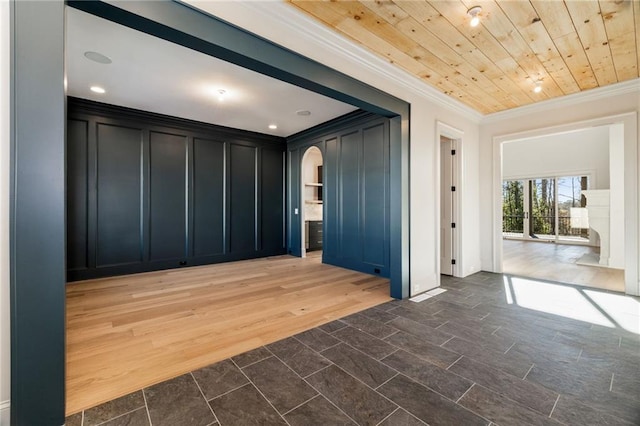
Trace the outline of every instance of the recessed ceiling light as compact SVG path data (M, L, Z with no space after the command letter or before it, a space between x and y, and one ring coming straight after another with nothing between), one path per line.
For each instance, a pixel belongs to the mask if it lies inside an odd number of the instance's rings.
M104 55L97 52L92 51L88 51L84 53L84 56L88 59L98 63L105 64L111 64L112 60L108 57Z
M270 129L274 130L278 128L279 127L275 124L271 124L267 127Z
M311 112L307 110L298 110L300 111L296 111L296 114L300 116L310 116L311 114Z
M106 91L104 88L97 86L92 86L91 85L90 90L95 93L102 94L106 93Z
M217 92L218 96L218 100L221 102L224 101L226 93L227 93L226 90L222 89L218 89Z
M535 82L535 86L533 90L536 93L540 93L542 90L542 80L538 80Z
M471 18L470 25L471 27L475 27L480 23L480 19L479 15L482 10L481 6L475 6L468 9L467 13Z

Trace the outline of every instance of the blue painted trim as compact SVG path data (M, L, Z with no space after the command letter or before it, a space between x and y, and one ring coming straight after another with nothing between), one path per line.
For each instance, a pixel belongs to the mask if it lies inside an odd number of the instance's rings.
M181 45L219 58L350 104L367 111L389 117L400 116L390 132L391 158L391 292L394 297L406 297L409 293L409 222L408 217L409 103L222 21L177 2L120 2L116 5L99 1L73 1L67 2L70 6ZM37 366L55 365L60 368L50 374L40 374L35 369L33 380L19 380L19 373L12 379L12 417L37 413L42 421L20 422L26 424L60 424L64 406L64 364L59 365L59 352L64 353L64 335L57 332L61 331L60 313L64 313L64 298L59 297L64 286L64 184L47 177L43 170L64 171L64 159L60 159L58 150L54 156L36 148L30 152L35 158L47 157L37 164L42 168L34 175L45 179L34 179L25 186L17 177L31 157L25 154L30 148L19 135L23 121L12 128L12 215L11 219L12 257L12 316L29 314L37 298L15 296L16 288L24 289L22 271L47 277L46 282L59 284L55 296L43 303L37 317L39 322L55 328L55 332L47 334L44 329L38 331L12 323L12 362L28 360ZM55 130L65 122L64 90L62 76L64 53L60 46L64 39L57 30L64 22L62 2L25 2L13 0L11 36L13 67L18 63L33 64L23 72L12 72L12 124L17 110L30 104L45 116L57 116L59 120L51 124L31 115L29 123L31 131L48 134L44 139L52 144L52 125ZM50 6L55 12L47 15L53 27L22 21L16 26L15 9L39 8L38 14L47 14ZM15 241L20 241L19 250L36 250L39 266L27 272L27 257L22 265ZM30 208L24 216L21 209L26 201L39 197L42 191L47 191L41 201L50 200L55 207ZM45 51L41 54L35 46L21 44L36 37L46 38L48 43L38 43ZM37 247L31 243L35 234L48 236L49 243ZM25 348L20 342L41 342L39 347ZM49 91L57 93L53 98L42 100ZM56 139L53 146L57 150L61 141ZM42 78L36 73L48 70ZM16 155L17 150L23 150L22 157ZM22 226L27 220L32 226ZM36 92L38 100L31 99ZM35 89L42 86L45 92ZM47 339L40 340L44 333Z
M119 2L112 4L100 1L89 1L69 0L67 5L84 11L221 59L252 70L381 115L389 117L408 113L408 103L344 74L275 44L265 39L184 4L175 2Z
M408 128L410 105L404 101L346 75L207 14L178 2L120 2L113 4L101 1L87 1L69 0L67 5L186 47L350 104L368 112L388 117L398 116L402 125L393 127L390 133L391 157L391 194L398 193L391 205L391 240L398 240L392 244L391 292L394 297L409 296L409 231L408 200L409 138ZM294 178L295 172L292 168L290 179Z
M337 148L341 146L340 137L348 134L361 133L367 129L389 121L384 117L362 111L357 111L295 135L291 138L287 138L287 149L292 178L287 181L288 192L291 196L291 202L287 214L290 225L288 229L288 251L300 257L302 238L301 214L295 215L295 208L303 209L301 197L302 189L301 174L302 160L306 151L312 147L317 147L322 153L325 186L334 180L329 174L334 169L335 188L325 187L323 233L325 248L323 252L323 262L353 270L386 277L391 276L390 212L393 208L390 202L390 164L385 163L385 185L387 192L380 194L384 198L378 200L385 211L383 241L380 242L384 247L384 264L374 264L365 262L363 253L350 252L345 254L339 245L342 223L340 222L339 205L332 205L342 199L342 195L338 193L340 187L341 177L339 173L341 158L340 154L336 152L337 158L329 158L327 151L327 142L335 139ZM356 193L346 199L359 198L357 221L361 228L356 231L358 238L364 239L366 234L364 213L365 209L365 201ZM360 156L358 168L361 185L358 190L363 191L364 177L363 160ZM330 224L335 224L338 235L334 237ZM388 124L384 124L386 135L390 137L390 128ZM373 200L366 200L366 207L371 208ZM385 159L390 162L390 150L385 153ZM392 293L394 287L402 287L392 282ZM364 146L357 147L361 155ZM367 143L362 139L360 143Z
M64 47L64 3L60 1L34 2L15 0L10 3L11 23L10 139L11 149L10 234L11 370L11 425L59 425L64 423L65 415L65 138Z

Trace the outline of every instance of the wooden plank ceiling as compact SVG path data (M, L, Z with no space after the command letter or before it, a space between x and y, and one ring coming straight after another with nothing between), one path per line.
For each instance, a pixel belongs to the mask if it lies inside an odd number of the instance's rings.
M536 102L637 78L639 74L640 24L640 0L519 0L457 0L441 1L403 0L351 1L288 0L291 4L445 93L484 114L496 112ZM471 28L467 9L481 5L480 24ZM535 83L542 80L542 91L534 94Z

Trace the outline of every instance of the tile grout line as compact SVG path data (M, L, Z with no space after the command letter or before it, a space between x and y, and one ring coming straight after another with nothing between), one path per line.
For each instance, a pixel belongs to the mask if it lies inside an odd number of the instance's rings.
M531 371L535 365L535 363L531 363L533 364L531 366L522 379L522 380L526 380L526 378Z
M551 418L554 411L556 407L560 397L560 395L559 393L554 404L549 415L549 418Z
M318 393L317 394L301 403L282 414L283 417L288 414L292 412L298 408L306 404L315 399L321 395L322 394Z
M100 426L113 420L120 418L124 416L132 413L146 407L141 406L137 408L118 415L114 417L112 417L102 422L96 424L93 426ZM84 416L83 418L83 423L84 421Z
M236 363L231 359L230 358L231 361L242 374L246 377L249 382L258 392L264 399L272 408L275 412L285 423L286 424L290 426L289 422L284 418L271 402L255 384L242 369L240 369Z
M198 388L201 395L205 401L210 410L214 417L215 422L220 423L220 422L211 405L204 394L198 382L193 374L193 372L188 373L190 374L195 383Z
M457 337L455 336L453 336L447 340L440 345L438 346L443 347L444 347L444 345L455 338Z
M400 409L399 405L397 408L384 418L379 422L375 425L378 426L382 424L383 422L389 418L395 413L400 410Z
M233 392L241 388L246 386L251 383L245 383L232 389L216 396L208 400L207 401L207 402L212 401Z
M514 341L512 345L503 353L506 354L507 354L512 347L515 346L516 342Z
M244 367L237 367L240 368L245 368L258 363L267 359L275 355L265 346L260 346L269 352L270 354L270 355L266 357L243 366ZM239 356L237 355L233 357L229 357L228 359L230 359ZM260 349L258 348L257 348L253 350ZM241 355L243 354L238 354Z
M301 379L305 380L309 377L322 371L328 368L332 365L334 365L335 364L331 363L330 364L323 367L317 370L312 372L305 376L300 376L298 373L298 375ZM289 366L286 367L290 368ZM283 361L282 361L283 363L285 362ZM286 366L286 363L285 364Z
M150 426L154 426L153 425L150 415L150 411L148 405L147 399L143 388L141 391L143 396L144 404L145 402L145 407Z
M322 352L324 352L331 349L337 347L335 346L339 346L342 343L344 343L340 340L335 344L326 348L321 351L317 352L318 354L322 355Z
M314 386L305 379L307 378L302 378L303 381L309 386L313 389L321 396L332 405L340 412L342 413L357 425L359 423L356 421L343 410L339 407L319 390ZM327 366L320 370L307 376L308 377L319 372L328 368L332 365L336 365L332 363L328 366Z
M377 392L378 389L387 383L400 374L400 373L396 371L396 375L395 373L393 376L386 380L383 383L372 389ZM395 369L394 370L395 372Z
M463 355L459 355L461 356L457 359L445 369L443 370L447 371L461 359L465 356Z
M459 401L474 387L476 383L474 381L471 386L454 402L457 404L459 404Z
M295 337L297 334L301 334L303 333L298 333L295 335L289 337L292 338L306 347L312 351L319 354L321 351L316 350L306 343ZM325 333L329 336L340 341L342 340L336 337L335 337L329 333L328 333L323 330L320 330ZM308 329L310 330L305 330L307 331L314 330L312 329ZM327 349L330 349L326 347L323 351ZM348 327L352 327L350 326L348 325ZM338 329L336 332L339 331Z
M612 388L613 386L615 373L612 373L610 384L610 386L609 391L612 392Z
M396 348L394 351L378 360L372 357L370 357L378 362L383 363L383 360L387 359L387 358L401 350L400 348Z
M446 321L442 324L441 324L437 327L433 328L435 329L436 329L436 330L450 322L448 319L447 321Z

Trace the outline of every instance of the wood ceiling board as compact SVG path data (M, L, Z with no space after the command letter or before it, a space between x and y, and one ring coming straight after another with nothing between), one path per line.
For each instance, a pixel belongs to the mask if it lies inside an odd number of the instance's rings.
M499 5L509 18L524 39L528 44L538 59L563 92L565 94L575 93L581 90L561 56L558 50L533 6L528 2L503 2Z
M572 19L563 1L535 0L530 0L532 5L541 19L551 38L555 40L560 37L566 36L575 32Z
M582 90L598 87L598 84L588 59L584 51L570 15L564 2L560 1L536 0L532 0L532 4L537 13L553 41L557 49L579 87Z
M555 39L554 42L560 53L579 86L581 90L585 90L598 87L598 83L585 53L581 46L579 38L576 32L573 32Z
M618 81L624 81L638 77L638 56L634 27L634 17L633 4L630 0L622 1L600 1L601 12L613 60Z
M519 99L519 105L524 105L540 99L539 95L533 96L531 91L533 86L532 80L528 79L528 75L518 64L507 51L490 33L486 31L480 26L474 28L469 25L469 20L466 14L467 7L459 1L436 1L430 3L434 10L442 16L452 25L456 25L455 30L461 34L486 56L499 69L501 74L508 77L516 86L520 87L520 93L514 93L514 99ZM418 4L424 4L421 2L401 2L403 5L409 3ZM501 79L501 88L506 84L504 79ZM543 100L548 97L544 94Z
M391 11L394 16L401 16L403 13L406 17L410 17L421 25L424 30L428 31L454 51L462 58L471 64L488 78L492 79L502 74L492 61L486 56L435 9L427 3L423 2L409 1L401 1L394 3L387 1L383 2L385 11ZM373 10L377 10L374 5L379 5L379 3L367 3L367 6Z
M616 83L617 79L604 24L600 11L599 3L591 1L570 1L565 3L568 9L582 44L600 87L601 86Z
M474 82L455 70L441 59L367 8L359 2L294 2L302 9L324 22L326 13L331 17L339 16L343 18L333 27L360 43L410 72L415 73L416 68L422 68L423 74L431 76L425 80L435 83L444 93L453 96L468 104L473 103L473 108L485 111L498 111L507 108L480 88ZM469 96L479 101L472 101L465 96Z
M411 15L401 8L395 2L388 0L380 0L376 1L363 1L362 4L366 7L391 24L394 25L403 20L410 17Z
M518 30L504 12L495 1L482 0L481 2L465 0L465 3L470 7L477 4L483 7L483 12L487 12L487 18L482 20L480 25L487 29L503 46L527 73L532 84L542 78L545 82L544 91L552 97L560 96L564 94L560 88L550 76L531 48L521 35Z
M446 58L451 64L455 63L458 70L478 83L483 89L497 98L504 105L517 105L530 101L525 93L512 84L503 85L501 80L496 80L504 74L499 68L459 31L454 27L436 10L428 4L423 2L405 2L398 2L397 7L412 17L403 20L398 23L399 28L411 36L420 43L427 46L437 55ZM366 3L374 11L372 6L378 3ZM394 15L398 16L402 13L397 11ZM386 6L388 11L391 6Z
M450 75L459 76L454 78L472 84L475 82L478 87L497 100L505 107L515 107L516 105L511 99L510 94L502 90L498 87L489 79L485 75L470 64L456 52L427 30L418 22L412 18L407 18L398 23L396 27L408 37L416 41L419 45L428 46L430 52L450 67ZM468 82L469 78L473 82Z
M503 110L635 78L639 75L638 48L640 44L640 0L583 0L579 1L545 0L427 0L423 1L401 0L320 1L286 0L291 4L440 90L484 114ZM477 5L482 7L480 25L471 28L468 8ZM534 82L543 79L543 92L533 94Z

